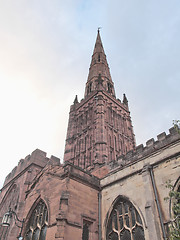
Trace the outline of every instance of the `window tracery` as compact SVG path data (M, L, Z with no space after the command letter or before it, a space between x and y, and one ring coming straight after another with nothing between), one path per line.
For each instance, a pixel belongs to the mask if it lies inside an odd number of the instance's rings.
M121 197L119 197L114 206L110 214L107 225L106 234L106 240L145 240L143 227L142 222L142 221L139 214L135 208L130 201Z
M175 237L175 235L178 235L179 237L178 232L180 224L180 212L179 208L180 200L180 177L179 177L173 187L173 184L172 186L170 179L168 183L167 181L167 186L169 189L169 197L168 197L170 204L170 220L165 226L166 233L169 238L168 239L170 238L170 235Z
M0 223L2 220L3 215L9 210L10 207L13 211L16 211L18 207L19 201L19 187L15 184L13 184L8 190L6 194L1 203L0 208ZM0 240L7 240L10 228L9 226L5 227L0 225ZM12 222L11 223L12 225Z
M46 238L46 234L48 223L48 212L47 207L43 201L41 200L37 205L35 209L34 209L32 213L29 221L27 227L25 237L26 240L45 240Z

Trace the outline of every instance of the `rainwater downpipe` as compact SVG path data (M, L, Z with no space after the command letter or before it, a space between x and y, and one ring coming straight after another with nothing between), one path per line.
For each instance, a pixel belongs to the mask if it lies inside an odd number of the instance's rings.
M156 188L154 176L153 171L152 165L151 167L150 165L149 170L152 184L155 197L155 199L157 207L160 220L161 228L163 235L163 239L167 240L167 239L166 235L163 221L162 214L159 201L158 198L157 190Z
M98 209L99 225L98 223L99 229L99 240L103 239L102 238L101 225L101 201L102 197L101 196L101 192L99 192L98 195L98 206L99 204Z

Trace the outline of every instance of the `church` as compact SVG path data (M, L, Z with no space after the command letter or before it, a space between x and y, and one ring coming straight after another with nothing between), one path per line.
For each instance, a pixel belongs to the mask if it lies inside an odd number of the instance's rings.
M70 109L63 164L60 163L60 159L54 156L48 158L45 151L37 149L19 161L18 165L8 174L0 193L0 240L7 240L21 239L30 240L159 240L167 239L168 233L168 225L173 215L171 202L163 200L168 196L169 189L166 188L166 183L170 180L175 190L180 191L180 135L173 126L169 131L169 135L164 132L159 134L156 141L154 138L147 140L146 145L136 145L127 97L124 93L122 101L116 97L115 91L99 30L98 30L83 99L79 101L77 95Z

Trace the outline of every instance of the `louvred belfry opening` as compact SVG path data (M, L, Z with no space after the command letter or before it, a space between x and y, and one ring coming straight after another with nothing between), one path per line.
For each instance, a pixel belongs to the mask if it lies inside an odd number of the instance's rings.
M84 169L92 170L96 164L100 165L106 163L117 161L117 157L135 148L135 138L133 133L133 129L130 116L127 97L124 95L122 103L119 99L116 99L114 87L111 77L109 68L101 39L99 30L98 29L97 37L93 53L86 85L84 98L79 103L77 95L70 110L64 157L64 161L67 161Z

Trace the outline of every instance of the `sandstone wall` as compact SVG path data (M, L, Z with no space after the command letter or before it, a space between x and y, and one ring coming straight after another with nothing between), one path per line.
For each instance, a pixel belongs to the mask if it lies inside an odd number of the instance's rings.
M27 225L29 221L32 212L37 203L41 199L45 202L48 208L48 213L49 217L48 222L48 228L47 232L46 239L50 240L57 239L73 239L77 240L81 239L82 235L83 223L85 221L89 223L90 237L91 240L98 240L98 206L99 180L93 176L84 172L78 168L74 168L74 167L70 165L60 166L53 166L49 165L43 171L42 175L39 174L32 185L30 190L26 199L25 212L24 210L25 224L23 234L25 234Z

